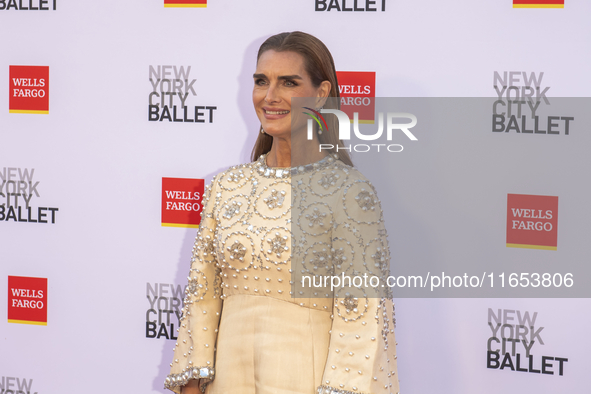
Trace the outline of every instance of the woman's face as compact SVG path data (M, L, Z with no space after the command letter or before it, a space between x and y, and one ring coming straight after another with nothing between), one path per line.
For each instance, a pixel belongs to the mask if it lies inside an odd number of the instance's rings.
M327 97L330 91L330 83L326 80L318 87L314 87L311 80L304 67L304 59L300 54L293 52L278 52L271 50L267 50L259 58L254 76L253 102L257 115L265 132L274 137L290 138L292 117L291 108L291 97Z

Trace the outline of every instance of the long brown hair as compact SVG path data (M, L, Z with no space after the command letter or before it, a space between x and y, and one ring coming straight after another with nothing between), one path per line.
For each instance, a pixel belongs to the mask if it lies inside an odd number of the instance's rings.
M312 84L318 88L323 81L329 81L331 85L329 96L334 99L328 99L324 108L331 109L340 109L340 97L334 61L329 50L320 40L313 36L299 31L281 33L270 37L260 46L257 56L257 61L266 50L273 50L280 53L288 51L297 53L303 57L306 71L311 78ZM334 116L329 116L327 120L328 129L318 136L320 143L336 146L344 146L338 137L338 122ZM259 133L250 158L254 161L261 155L270 151L273 139L269 134ZM354 166L346 149L339 149L338 153L334 147L330 152L336 153L341 161L348 165Z

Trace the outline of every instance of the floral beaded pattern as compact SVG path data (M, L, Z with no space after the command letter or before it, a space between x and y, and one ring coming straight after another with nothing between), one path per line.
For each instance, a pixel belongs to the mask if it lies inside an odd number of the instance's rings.
M340 288L333 292L325 286L320 288L300 286L303 274L317 279L327 275L374 275L383 280L388 273L390 257L380 204L372 184L356 170L329 156L319 162L292 168L271 168L265 165L265 155L255 162L233 167L215 177L205 194L202 221L196 239L183 309L183 316L171 372L165 386L176 392L190 379L199 379L200 368L210 368L212 372L204 383L213 379L216 340L223 299L239 294L271 297L334 315L327 361L319 392L335 394L397 393L398 386L393 330L392 304L382 293L366 288Z

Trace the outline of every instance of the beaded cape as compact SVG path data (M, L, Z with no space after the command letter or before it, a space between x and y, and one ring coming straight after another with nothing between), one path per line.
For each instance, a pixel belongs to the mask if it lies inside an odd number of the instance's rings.
M363 394L399 393L394 326L394 308L388 293L381 285L386 283L390 258L382 211L373 186L359 171L330 155L317 163L291 168L271 168L266 166L264 154L255 162L232 167L214 177L204 194L202 218L195 242L179 331L170 374L166 379L165 387L176 392L191 379L200 379L207 393L231 392L236 393L284 393ZM265 371L244 363L230 368L216 349L230 355L256 351L261 341L248 339L249 307L258 315L263 301L265 313L280 316L280 332L297 337L303 349L264 348L260 357L279 360L306 357L300 364L313 365L309 384L303 374L296 382L304 389L292 387L261 389L264 383L257 382L249 389L223 386L222 375L228 377L240 374L263 376ZM315 279L338 276L361 277L365 274L379 278L380 286L362 288L315 286ZM242 332L226 315L241 299L239 313L244 313ZM300 327L307 324L305 316L313 316L313 322L302 331L290 331L291 327ZM305 344L314 342L313 357L306 356ZM265 334L265 325L258 325L257 338ZM243 332L245 336L240 346L232 345Z

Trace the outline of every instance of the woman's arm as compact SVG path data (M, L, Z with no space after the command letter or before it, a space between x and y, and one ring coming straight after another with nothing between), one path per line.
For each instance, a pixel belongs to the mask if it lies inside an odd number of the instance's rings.
M191 267L185 292L183 311L178 332L170 374L166 378L165 387L177 393L190 382L200 380L202 384L213 380L215 375L214 359L215 355L215 345L222 306L221 293L221 282L217 265L215 241L217 232L215 216L217 176L211 186L206 189L203 201L202 219L197 234L191 260ZM202 391L189 391L189 393L199 393Z
M373 187L369 181L355 170L351 170L338 201L333 205L334 219L334 228L332 232L332 246L335 275L359 279L374 278L373 284L363 284L359 287L348 285L335 289L333 309L333 320L329 350L321 387L317 389L317 393L344 394L353 392L362 394L398 393L397 363L395 347L393 306L385 280L389 273L390 257L386 232L380 203Z

